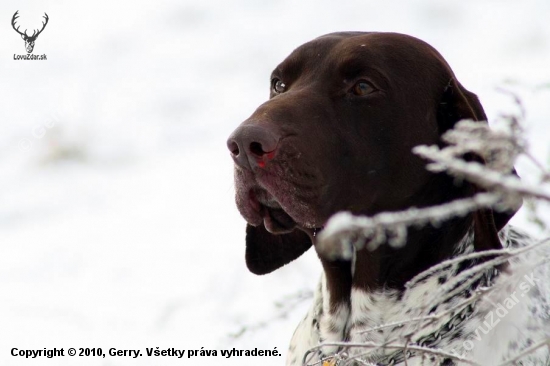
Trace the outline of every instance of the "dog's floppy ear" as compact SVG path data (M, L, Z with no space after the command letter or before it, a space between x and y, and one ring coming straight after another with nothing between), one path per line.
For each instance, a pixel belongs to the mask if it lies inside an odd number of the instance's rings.
M255 274L261 275L269 273L287 264L300 256L311 247L312 243L308 235L302 231L297 229L292 232L287 234L275 235L268 232L263 225L255 227L247 224L246 233L246 252L245 257L247 266L250 271Z
M438 110L438 122L440 135L442 135L448 130L453 128L458 121L465 119L469 119L487 124L487 118L483 108L476 95L468 91L453 77L452 77L445 89Z
M438 123L440 135L453 128L455 124L461 120L466 119L477 121L480 123L487 123L487 118L482 106L477 96L467 90L453 77L452 77L443 94L438 110ZM501 249L502 246L498 238L498 233L521 207L521 202L518 206L508 211L499 212L489 209L479 210L473 214L474 226L474 246L476 251L495 249ZM474 160L484 164L483 158L479 156L466 157L467 160ZM475 192L483 191L475 185L471 191ZM511 173L518 176L514 168Z

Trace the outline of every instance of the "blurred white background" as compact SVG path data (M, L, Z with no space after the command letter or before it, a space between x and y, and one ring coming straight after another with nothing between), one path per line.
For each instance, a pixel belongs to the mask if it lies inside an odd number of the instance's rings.
M305 300L282 319L270 321L283 311L275 304L298 292L312 290L321 272L313 251L272 275L257 277L247 272L244 260L244 223L233 204L232 162L224 144L229 133L268 97L270 71L297 46L320 35L341 30L392 31L415 35L441 51L465 87L478 94L491 121L503 113L517 110L510 97L496 90L503 87L520 94L528 112L526 127L533 153L545 164L549 163L550 81L550 1L538 0L294 1L287 0L259 1L16 1L1 1L0 7L0 365L212 365L282 365L285 358L197 358L181 360L166 358L69 358L27 360L10 356L10 348L91 347L141 349L151 347L187 349L276 348L285 354L290 336L310 303ZM19 10L21 29L39 27L45 11L51 20L36 42L34 54L47 54L48 61L15 61L12 54L25 54L24 43L9 22L15 10ZM521 211L514 223L541 235ZM535 170L520 162L518 169L524 179L534 178ZM229 336L245 327L256 328L235 339Z

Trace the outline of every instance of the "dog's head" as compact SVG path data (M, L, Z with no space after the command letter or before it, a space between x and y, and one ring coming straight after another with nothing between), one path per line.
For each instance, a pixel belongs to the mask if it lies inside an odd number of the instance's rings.
M270 99L262 105L232 133L228 140L228 146L235 163L236 206L247 222L247 265L252 272L259 274L268 273L297 258L312 245L312 234L323 227L330 216L339 211L370 215L380 212L432 205L454 198L472 194L472 188L465 183L451 187L439 187L440 181L425 169L426 162L410 152L414 146L441 144L441 135L462 119L472 119L484 124L487 118L477 97L462 87L441 55L426 43L410 36L392 33L336 33L323 36L301 46L276 67L271 76ZM507 222L512 213L499 214L495 221L491 212L478 215L484 233L494 239L498 230Z

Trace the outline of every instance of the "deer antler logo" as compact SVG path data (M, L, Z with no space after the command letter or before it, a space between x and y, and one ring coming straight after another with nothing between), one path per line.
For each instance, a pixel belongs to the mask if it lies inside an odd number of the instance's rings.
M37 36L43 31L47 24L49 19L48 14L44 13L45 22L41 22L43 23L42 29L38 30L33 30L33 34L31 36L27 35L27 29L23 32L19 32L19 25L16 29L16 20L19 16L17 10L11 20L12 26L15 31L20 34L22 38L25 42L25 47L28 54L32 53L35 43Z

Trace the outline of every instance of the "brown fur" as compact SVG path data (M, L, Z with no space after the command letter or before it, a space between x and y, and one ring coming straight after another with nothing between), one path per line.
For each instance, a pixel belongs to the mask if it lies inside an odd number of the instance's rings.
M477 97L460 84L449 66L436 50L421 40L403 34L350 32L325 35L299 47L273 71L270 99L259 107L229 138L228 145L235 162L236 199L239 210L248 222L246 256L248 268L256 274L268 273L297 258L311 246L331 215L340 210L362 215L434 205L473 195L479 189L466 182L459 182L444 173L434 174L425 169L425 162L411 152L412 147L423 144L442 144L441 135L462 119L472 119L484 124L487 118ZM352 286L368 290L384 287L399 289L413 276L451 256L456 245L474 224L476 250L501 248L497 234L514 212L495 214L490 209L464 217L451 219L439 227L410 228L406 245L398 249L383 245L371 252L364 250L357 253L355 273L352 277L350 263L322 261L333 306L348 302ZM359 82L368 84L369 94L356 96L353 91Z

